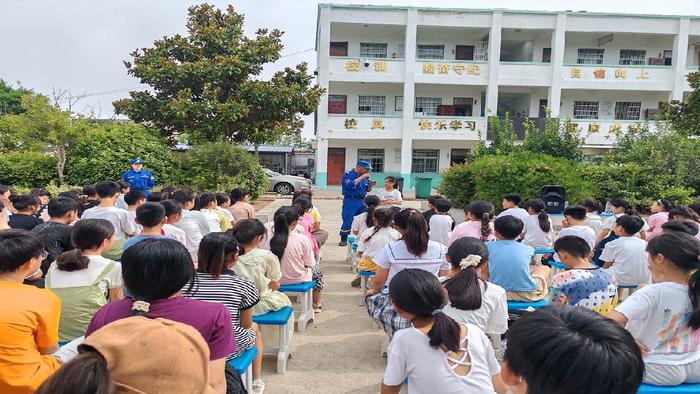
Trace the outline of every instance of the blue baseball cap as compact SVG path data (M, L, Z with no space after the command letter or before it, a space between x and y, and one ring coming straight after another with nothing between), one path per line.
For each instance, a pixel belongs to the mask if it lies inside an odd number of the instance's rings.
M141 158L134 158L136 159L131 159L130 162L132 165L137 164L143 164L143 162Z
M358 160L356 166L358 167L362 167L368 170L372 170L371 164L367 161L363 160Z

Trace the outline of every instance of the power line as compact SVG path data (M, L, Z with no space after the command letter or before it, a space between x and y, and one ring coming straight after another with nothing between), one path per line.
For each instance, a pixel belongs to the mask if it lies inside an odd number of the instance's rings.
M280 58L284 58L292 56L299 54L304 53L315 50L315 48L311 48L295 52L281 56Z

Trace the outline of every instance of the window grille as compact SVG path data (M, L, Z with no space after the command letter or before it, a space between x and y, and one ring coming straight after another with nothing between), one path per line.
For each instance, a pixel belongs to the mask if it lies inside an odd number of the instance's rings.
M384 172L384 160L385 156L384 149L376 149L362 148L358 148L357 155L357 159L360 160L368 161L372 167L372 171L377 172Z
M641 102L616 102L615 107L615 120L640 120Z
M359 96L358 103L358 114L375 115L385 115L385 96Z
M429 116L436 116L438 112L437 107L442 104L442 98L417 97L415 103L415 113L424 115Z
M367 58L387 58L387 49L388 43L360 43L360 57Z
M577 64L603 64L603 59L604 49L594 48L579 48L577 52Z
M587 101L574 101L573 118L576 119L598 119L599 109L599 102Z
M439 150L437 149L414 149L412 157L412 173L438 173Z
M644 65L646 61L646 50L637 50L621 49L620 54L619 65Z
M440 60L444 59L444 55L445 45L417 45L417 49L416 56L417 59L433 59Z

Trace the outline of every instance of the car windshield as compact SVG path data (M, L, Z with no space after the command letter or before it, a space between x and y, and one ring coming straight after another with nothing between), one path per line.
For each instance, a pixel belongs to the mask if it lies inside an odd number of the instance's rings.
M277 172L273 171L269 169L264 169L268 177L272 177L281 176L281 174Z

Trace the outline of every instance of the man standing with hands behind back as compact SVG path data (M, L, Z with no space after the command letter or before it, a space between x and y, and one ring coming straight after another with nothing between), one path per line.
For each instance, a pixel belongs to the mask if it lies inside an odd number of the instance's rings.
M135 158L130 161L132 169L124 173L121 180L129 184L131 190L140 190L145 192L147 199L151 191L149 190L155 186L155 177L148 171L143 169L143 161L139 158Z
M340 231L341 240L338 246L346 246L352 223L354 216L361 214L366 210L364 203L364 199L373 186L370 176L371 166L369 162L362 160L358 160L355 168L347 172L343 175L341 184L342 186L343 201L342 210L342 223Z

